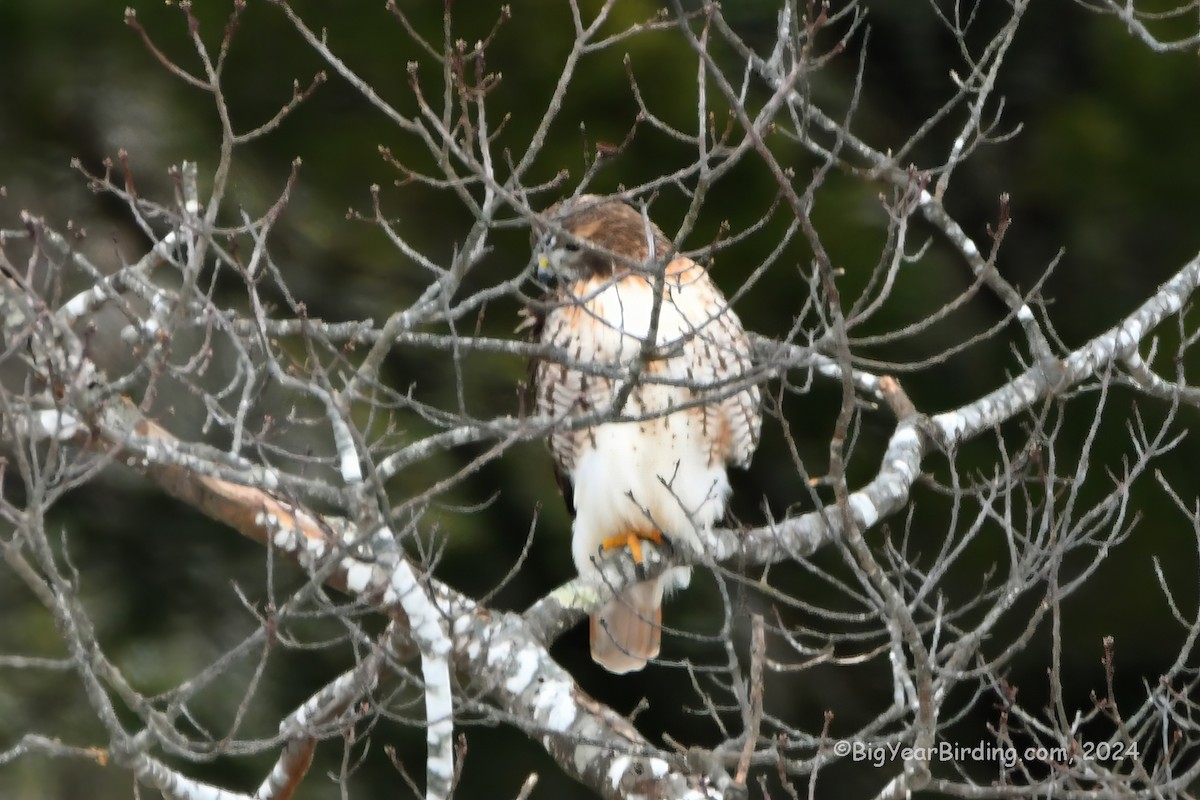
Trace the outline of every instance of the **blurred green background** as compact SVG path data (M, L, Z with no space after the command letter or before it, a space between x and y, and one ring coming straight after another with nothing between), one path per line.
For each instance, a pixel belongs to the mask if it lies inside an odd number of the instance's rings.
M1010 194L1014 222L997 263L1018 287L1031 287L1062 248L1064 255L1043 289L1059 337L1073 347L1116 322L1197 251L1200 240L1200 76L1195 53L1152 54L1114 21L1059 0L1034 4L1016 38L996 91L1006 101L1000 129L1019 133L975 154L956 171L946 204L984 249L1002 191ZM169 75L122 20L122 4L96 0L4 1L0 10L0 227L14 227L21 208L88 229L88 253L107 269L139 258L147 245L119 202L91 193L70 159L93 171L125 148L143 196L171 197L167 168L186 159L214 165L219 131L210 98ZM427 280L372 224L347 218L347 209L371 214L370 185L381 185L384 213L419 250L444 264L468 228L471 218L452 194L397 182L379 147L427 168L428 155L331 72L329 81L270 135L236 154L229 210L260 214L274 201L295 158L303 159L298 184L272 240L274 259L313 317L378 320L411 302ZM264 600L265 553L158 493L132 474L114 469L61 502L54 518L81 573L82 589L106 651L146 693L166 690L210 662L256 627L232 588ZM1119 687L1133 704L1173 659L1182 637L1154 583L1151 558L1157 554L1186 614L1196 607L1197 548L1190 527L1149 480L1134 495L1140 521L1082 592L1066 604L1063 647L1068 708L1090 708L1089 693L1103 689L1101 636L1116 636ZM476 597L496 586L517 561L536 513L536 533L525 565L494 602L518 610L571 576L566 518L542 447L520 444L459 486L423 522L447 546L437 574ZM620 142L638 113L621 60L626 53L648 106L686 131L695 116L695 59L676 33L658 31L584 60L530 182L570 172L559 194L574 187L596 142ZM878 149L898 148L952 92L950 71L965 74L956 43L924 3L869 1L863 95L852 129ZM562 3L516 2L488 53L487 69L503 74L488 111L494 123L511 114L499 141L519 156L548 100L570 44L570 17ZM259 125L324 66L273 5L251 0L232 43L225 89L237 128ZM418 59L423 90L437 97L437 71L379 2L311 1L293 6L389 103L413 113L406 63ZM639 725L653 738L665 732L686 746L720 741L715 725L679 709L697 702L681 672L660 666L624 679L603 674L587 659L584 630L574 630L553 651L594 696L626 713L650 696ZM879 661L856 669L824 666L768 683L768 702L781 718L816 734L826 708L835 711L835 737L890 702L890 674ZM879 257L887 223L878 196L888 188L834 174L818 193L813 218L851 298ZM105 743L71 676L0 670L0 751L31 730L79 744ZM542 775L535 797L586 796L531 743L473 711L461 797L513 796L530 770ZM1007 334L902 379L919 409L933 414L982 395L1018 369ZM277 720L352 661L352 646L342 642L311 650L278 650L240 735L270 735ZM131 797L131 778L117 768L30 758L0 768L0 797ZM750 473L735 478L735 513L750 524L811 505L773 421ZM863 333L889 330L935 308L971 285L970 273L936 237L924 260L902 272L895 299ZM773 195L767 171L749 159L713 191L687 247L705 246L725 219L737 230L765 214ZM806 297L793 265L806 266L812 255L798 242L738 306L748 328L774 336L787 330ZM53 623L24 587L7 575L0 579L0 653L61 655ZM688 163L692 151L643 125L629 147L599 172L593 191L635 185ZM371 730L371 753L352 781L353 797L400 791L397 775L380 750L391 744L412 774L420 776L424 735L392 720ZM811 393L786 398L785 413L810 474L824 475L838 389L818 382ZM525 365L513 359L479 353L465 359L471 414L515 413ZM930 332L904 344L861 352L873 357L918 360L997 322L1004 310L985 293ZM1090 497L1098 497L1130 448L1124 426L1135 402L1150 421L1166 408L1114 390L1094 448ZM442 405L453 402L452 374L440 352L399 350L387 365L390 384ZM865 38L863 32L805 88L835 118L845 113ZM196 70L183 16L175 5L135 1L138 20L165 53ZM463 291L492 285L520 271L528 261L528 230L495 230L492 250ZM1044 627L1006 675L1032 710L1046 703L1049 634ZM184 767L186 773L251 792L275 756L267 752ZM711 633L721 604L709 578L667 607L668 623ZM251 657L196 710L199 724L222 737L256 659ZM728 20L758 49L768 49L776 21L773 2L726 2ZM945 534L945 501L921 490L910 533L913 551L932 553ZM728 290L770 249L777 226L721 254L713 273ZM433 483L481 451L465 447L395 479L393 502ZM1093 395L1072 399L1059 441L1059 464L1074 465L1097 400ZM851 479L869 478L892 422L883 412L865 415ZM1001 550L994 534L970 556L947 588L948 599L969 597ZM453 3L454 36L473 43L493 28L498 3ZM961 110L921 141L909 159L920 168L941 163L961 125ZM1191 437L1158 465L1190 500L1200 444ZM837 598L794 566L774 571L773 581L812 603L838 604ZM338 796L325 774L343 758L337 741L323 745L302 798ZM887 774L844 765L825 772L851 794L877 789ZM419 0L406 9L423 35L440 38L443 4ZM668 639L664 656L712 663L722 657L713 644ZM205 42L218 43L229 3L196 2ZM480 330L511 336L518 304L512 300L489 306ZM687 206L679 192L664 191L653 208L659 225L671 232ZM956 731L961 743L983 739L996 710L986 701ZM991 438L962 451L959 468L990 472L995 448ZM650 17L654 3L621 0L609 29ZM1001 4L988 4L967 40L979 49L995 30ZM337 624L320 619L291 630L304 641L336 636ZM779 156L804 178L816 163L777 138ZM736 586L736 628L744 633L746 608L767 606ZM284 565L275 571L280 595L300 579ZM844 575L839 554L817 556L820 566ZM181 411L174 432L198 437ZM1003 435L1018 446L1023 426L1016 421ZM482 514L452 510L492 500ZM945 461L935 456L926 467L945 477ZM238 284L217 284L236 303ZM916 242L933 233L917 224Z

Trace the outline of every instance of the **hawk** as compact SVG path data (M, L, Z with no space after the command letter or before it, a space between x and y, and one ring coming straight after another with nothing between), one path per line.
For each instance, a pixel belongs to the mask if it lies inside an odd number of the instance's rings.
M598 555L626 545L640 563L642 541L681 543L700 550L700 533L722 518L730 490L726 466L747 467L760 437L760 389L745 378L751 365L750 348L743 326L703 266L675 253L666 235L622 199L585 195L561 203L546 211L549 226L537 244L539 273L552 284L536 335L541 342L565 351L565 363L537 359L531 366L537 413L566 418L592 414L621 418L585 427L554 429L548 442L566 502L573 515L572 555L580 575L596 575ZM590 619L590 645L593 659L614 674L642 669L660 650L663 591L688 586L691 568L675 567L658 577L626 587ZM636 384L628 390L621 375L640 362ZM653 328L657 332L652 349L643 346ZM661 285L662 299L656 306L655 289ZM624 406L611 408L624 394Z

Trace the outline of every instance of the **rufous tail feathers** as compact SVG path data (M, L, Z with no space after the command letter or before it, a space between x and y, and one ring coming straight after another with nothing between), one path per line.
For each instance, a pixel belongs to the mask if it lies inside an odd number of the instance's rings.
M611 672L621 674L643 669L650 659L658 655L661 643L662 589L660 579L633 584L612 599L590 619L590 647L593 660Z

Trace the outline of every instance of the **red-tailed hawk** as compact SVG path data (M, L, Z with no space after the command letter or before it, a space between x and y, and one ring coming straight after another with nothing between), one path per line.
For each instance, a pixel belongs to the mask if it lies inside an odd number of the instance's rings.
M665 541L701 548L697 531L708 529L723 515L729 490L726 465L747 466L760 437L760 393L756 385L739 382L751 367L750 348L741 323L703 267L680 255L662 264L673 251L670 241L636 209L618 199L584 195L547 210L549 225L538 243L539 272L554 282L539 333L540 341L565 350L567 362L537 361L532 368L537 412L563 418L605 412L619 395L622 379L612 373L639 360L655 314L655 285L663 281L654 348L618 415L629 420L572 429L562 425L548 439L566 501L574 514L572 553L580 575L596 574L598 556L614 547L629 546L640 561L640 540ZM627 587L591 619L591 653L595 661L616 674L640 669L659 652L663 590L687 586L691 569L675 567L662 576Z

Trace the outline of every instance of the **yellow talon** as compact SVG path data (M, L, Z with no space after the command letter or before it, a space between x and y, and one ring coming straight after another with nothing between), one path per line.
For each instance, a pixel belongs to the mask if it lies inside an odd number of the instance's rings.
M665 541L661 531L654 529L648 531L631 529L602 540L600 548L601 553L606 553L612 550L628 546L635 563L641 564L643 560L642 540L649 541L662 546Z

